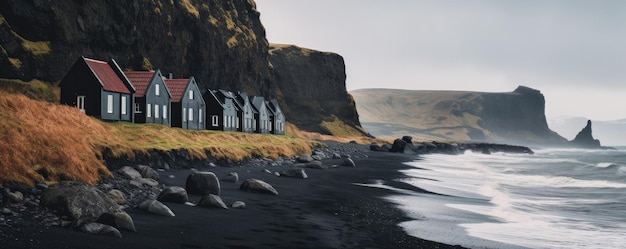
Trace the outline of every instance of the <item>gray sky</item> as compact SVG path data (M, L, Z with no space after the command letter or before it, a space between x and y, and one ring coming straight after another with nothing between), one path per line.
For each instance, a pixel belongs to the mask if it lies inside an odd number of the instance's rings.
M598 120L626 119L626 1L530 0L519 1L413 0L255 0L270 42L292 44L318 50L335 52L343 56L346 64L348 90L364 88L389 88L427 90L461 90L499 92L510 92L520 85L528 86L542 91L546 98L546 113L548 118L563 115L580 116Z

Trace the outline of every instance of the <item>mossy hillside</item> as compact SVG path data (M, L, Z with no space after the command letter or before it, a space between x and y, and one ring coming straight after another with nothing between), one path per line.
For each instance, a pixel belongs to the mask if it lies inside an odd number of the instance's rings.
M0 184L10 182L30 185L41 182L54 182L62 180L73 180L94 183L100 179L111 175L101 159L103 151L108 151L114 156L123 156L133 157L138 153L145 153L154 149L167 151L184 149L188 151L190 156L196 158L206 158L206 150L215 158L226 158L237 161L252 157L262 157L277 158L281 156L289 157L311 152L311 147L321 145L312 138L318 135L320 139L329 140L333 138L313 133L301 132L291 124L287 126L289 135L283 136L211 131L194 131L149 124L107 123L86 115L72 107L31 99L23 95L11 94L0 91Z

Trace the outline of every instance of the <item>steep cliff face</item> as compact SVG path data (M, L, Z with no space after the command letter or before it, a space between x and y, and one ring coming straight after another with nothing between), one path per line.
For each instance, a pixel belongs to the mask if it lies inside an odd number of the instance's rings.
M316 51L291 45L275 44L270 44L269 57L272 69L272 87L270 91L275 93L282 102L289 121L307 130L325 133L332 133L333 127L328 123L344 123L353 128L357 133L361 131L360 124L353 99L346 90L345 82L346 78L344 60L340 55L333 53Z
M256 95L269 87L268 45L254 1L212 0L208 1L192 0L141 0L123 1L101 0L86 1L70 0L55 1L21 0L0 0L0 78L21 80L27 82L35 79L51 83L58 82L79 56L83 56L106 60L113 57L124 67L135 69L147 69L153 66L179 77L195 76L202 89L217 88L248 91Z
M371 133L376 136L389 136L394 137L405 134L411 134L418 139L429 140L473 141L501 142L523 144L528 145L537 144L564 145L566 140L548 128L544 112L545 102L543 95L537 90L521 86L514 91L506 93L490 93L455 91L420 91L377 89L366 89L350 92L355 98L363 126Z
M591 120L588 120L586 125L576 136L570 143L574 146L584 148L602 148L601 144L599 140L594 138L592 134L592 124Z

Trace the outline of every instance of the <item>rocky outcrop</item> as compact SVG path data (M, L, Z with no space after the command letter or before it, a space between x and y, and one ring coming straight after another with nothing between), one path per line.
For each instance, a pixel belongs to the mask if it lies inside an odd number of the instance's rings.
M61 182L51 186L43 192L41 199L41 205L66 215L75 220L94 221L104 213L115 212L119 211L120 207L104 193L98 189L85 183L84 182Z
M270 44L269 59L271 64L272 82L270 91L276 94L283 110L286 114L287 120L306 130L324 133L334 133L333 128L321 123L331 124L335 122L344 123L358 132L363 134L353 98L348 94L345 84L346 77L344 59L339 55L334 53L317 51L292 45Z
M194 172L187 177L186 182L186 189L189 194L205 195L208 194L220 195L220 189L221 191L220 183L216 175L212 172Z
M274 195L278 195L277 191L273 186L266 182L261 180L252 178L253 179L247 179L240 185L240 189L242 190L254 192L263 193Z
M570 143L572 146L580 148L595 149L615 149L613 148L601 146L601 144L599 140L594 138L592 134L592 121L588 120L586 125L576 136Z

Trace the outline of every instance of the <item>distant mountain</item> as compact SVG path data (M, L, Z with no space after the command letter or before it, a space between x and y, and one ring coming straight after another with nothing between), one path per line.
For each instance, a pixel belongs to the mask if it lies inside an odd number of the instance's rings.
M592 120L593 124L593 136L601 141L603 145L613 146L626 145L626 119L619 119L621 120L603 121ZM556 116L558 117L549 118L548 121L549 127L561 135L570 140L574 138L583 126L584 127L588 119L584 117L564 116Z
M540 91L526 87L520 86L514 92L500 93L493 93L458 91L425 91L382 89L363 89L350 92L355 99L362 126L374 136L383 137L398 137L402 135L412 135L418 140L477 141L511 143L529 145L563 145L567 140L549 129L545 116L545 100Z

